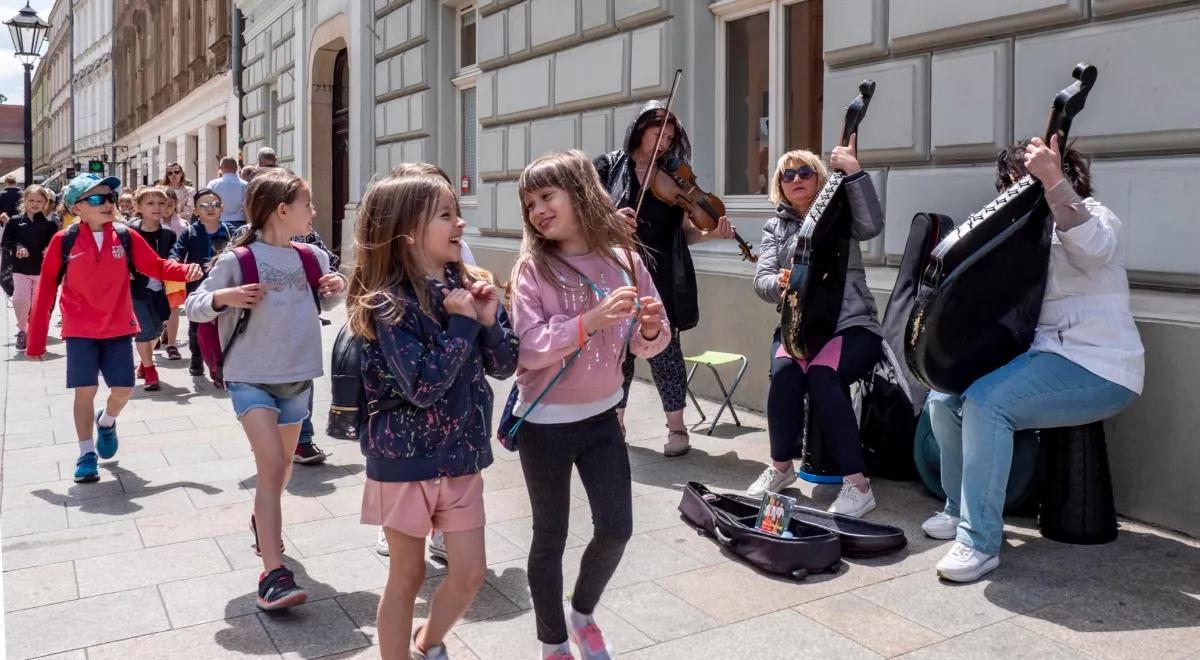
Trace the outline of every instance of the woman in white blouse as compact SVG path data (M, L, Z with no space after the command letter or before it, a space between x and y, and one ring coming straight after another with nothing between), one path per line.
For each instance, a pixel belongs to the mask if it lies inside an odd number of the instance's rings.
M967 583L998 567L1003 536L1003 511L1015 430L1082 425L1111 417L1129 405L1141 391L1144 373L1143 348L1130 311L1128 282L1120 253L1121 223L1113 212L1093 198L1087 160L1070 147L1062 157L1056 136L1047 145L1038 137L999 153L997 187L1001 190L1028 172L1042 183L1054 222L1048 278L1035 338L1029 351L975 382L960 396L931 393L928 403L934 433L941 450L941 478L948 497L944 510L923 523L923 530L933 538L957 540L947 555L936 566L940 578Z

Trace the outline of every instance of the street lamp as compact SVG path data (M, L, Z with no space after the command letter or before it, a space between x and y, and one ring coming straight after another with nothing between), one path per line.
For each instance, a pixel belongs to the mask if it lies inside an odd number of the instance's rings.
M32 74L34 62L41 57L41 53L47 39L47 34L51 26L40 18L27 1L26 7L20 10L16 16L4 23L8 28L14 45L15 55L24 65L24 137L25 143L24 186L33 184L32 106Z

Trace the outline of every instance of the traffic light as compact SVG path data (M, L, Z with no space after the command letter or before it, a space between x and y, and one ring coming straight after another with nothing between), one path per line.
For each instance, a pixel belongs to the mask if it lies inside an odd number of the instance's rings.
M89 160L88 165L88 172L96 174L104 174L105 168L104 161L100 160Z

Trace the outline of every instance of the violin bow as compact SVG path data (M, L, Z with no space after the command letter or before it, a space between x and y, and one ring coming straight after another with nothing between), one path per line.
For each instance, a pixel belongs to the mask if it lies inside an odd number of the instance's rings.
M657 154L662 141L665 128L671 116L671 110L679 82L682 75L682 68L678 68L675 72L667 101L665 113L656 140L652 154L652 160L640 192L635 210L635 218L640 216L640 210L657 168L658 160Z

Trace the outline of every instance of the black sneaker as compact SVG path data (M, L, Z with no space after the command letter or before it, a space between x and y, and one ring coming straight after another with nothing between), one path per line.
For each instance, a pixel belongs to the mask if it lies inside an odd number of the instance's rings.
M178 348L174 345L168 345L165 350L168 357L168 360L173 361L181 360L182 356Z
M284 609L304 603L307 599L307 593L295 584L294 574L283 566L261 575L258 587L256 603L261 610L275 610Z
M18 331L17 336L16 334L15 349L16 351L21 352L25 351L27 347L27 333L23 331Z
M310 441L298 443L293 458L294 463L307 464L316 464L323 463L328 456L314 444L316 443Z
M205 374L205 372L203 364L196 364L194 363L190 365L188 371L190 376L194 376L203 377Z

